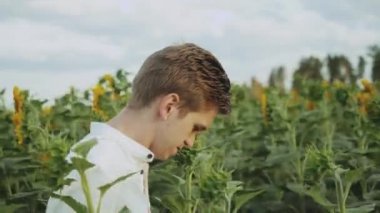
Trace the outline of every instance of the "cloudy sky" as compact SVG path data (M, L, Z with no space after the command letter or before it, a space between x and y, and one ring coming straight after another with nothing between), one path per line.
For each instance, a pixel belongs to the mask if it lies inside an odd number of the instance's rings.
M301 58L312 55L323 58L328 54L346 54L355 65L359 55L366 56L369 45L380 44L380 1L376 0L357 1L353 0L316 1L300 0L243 0L239 1L217 0L90 0L0 0L0 88L7 88L6 100L10 100L11 92L14 85L30 90L33 95L39 98L52 99L67 92L70 86L85 90L95 84L100 76L106 73L113 73L120 68L133 73L137 71L145 58L151 53L168 45L185 42L193 42L213 52L221 62L232 80L237 83L248 82L251 77L255 77L261 81L266 81L271 69L284 64L289 78Z

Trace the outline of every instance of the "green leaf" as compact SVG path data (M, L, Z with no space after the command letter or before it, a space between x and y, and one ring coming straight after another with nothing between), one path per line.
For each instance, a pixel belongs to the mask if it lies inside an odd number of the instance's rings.
M97 212L100 212L101 205L104 194L113 186L118 183L125 180L126 179L139 172L135 172L122 176L118 178L112 182L101 186L97 188L100 190L100 195L98 204L97 208ZM121 210L122 211L124 208Z
M233 199L234 201L234 208L233 212L235 213L236 212L245 204L250 200L255 197L261 194L266 190L263 189L258 189L254 190L248 190L241 192L238 193L240 194L236 194Z
M9 198L10 200L19 199L25 199L33 196L38 194L39 193L43 191L37 190L29 192L20 192L13 195Z
M77 157L72 157L71 160L74 166L78 171L79 173L83 172L83 173L88 169L94 166L95 165L91 163L85 159Z
M117 213L130 213L130 210L125 206Z
M334 207L334 203L333 205L327 198L322 195L319 188L315 186L312 187L312 188L306 191L306 194L311 197L312 197L314 201L323 206L326 208L329 208Z
M26 207L27 207L27 205L21 204L10 204L8 205L2 202L0 204L0 212L7 213L13 212L17 212L16 210Z
M372 191L368 193L363 194L363 198L368 201L373 200L380 200L380 190L375 190L377 191Z
M87 213L87 207L70 196L59 195L54 193L53 192L52 197L55 198L60 199L62 201L72 208L75 212L80 213Z
M67 186L71 185L72 182L77 181L75 179L71 178L67 178L63 180L61 184L63 185L61 186Z
M320 190L317 186L313 186L309 189L304 189L306 188L302 185L300 184L290 183L286 185L288 189L301 195L306 195L310 196L313 200L322 206L327 207L325 208L330 208L334 206L330 201L321 194Z
M88 157L87 156L87 155L93 146L95 146L97 143L96 139L91 139L93 140L87 140L89 141L82 142L77 145L73 149L74 152L84 158Z
M11 156L7 157L0 159L0 165L5 169L11 169L15 170L15 167L22 165L22 163L30 164L31 159L32 160L31 156Z
M294 152L291 152L287 153L280 153L270 154L265 161L265 164L268 166L280 165L290 161L296 156Z
M152 171L152 175L153 173L156 177L160 177L160 180L164 182L167 182L174 185L181 185L186 183L186 179L185 181L183 178L176 175L171 172L163 170L154 170L156 171Z
M178 196L174 196L170 195L169 196L165 196L161 199L163 200L159 200L163 206L169 210L169 212L183 212L185 208L185 202L189 202L190 201L186 201L182 198Z
M354 183L360 180L361 180L363 173L362 169L354 169L356 170L351 170L346 173L344 178L346 182Z
M120 182L128 178L137 173L139 172L132 172L134 173L130 173L126 175L122 176L118 178L112 182L101 186L97 188L100 190L101 194L101 196L107 192L111 187Z
M367 213L372 212L375 208L376 204L372 203L373 204L369 204L358 207L352 208L347 208L347 213Z
M243 189L242 183L243 184L241 181L228 181L227 184L227 186L225 190L226 196L228 199L232 198L234 194L238 191Z
M299 194L300 195L304 195L306 193L306 189L303 186L303 185L296 183L288 183L286 186L288 189Z
M368 183L375 183L380 182L380 174L373 174L367 179Z

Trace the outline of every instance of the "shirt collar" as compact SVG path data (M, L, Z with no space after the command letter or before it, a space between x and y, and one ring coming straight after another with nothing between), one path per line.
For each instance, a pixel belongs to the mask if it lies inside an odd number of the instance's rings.
M90 129L91 134L92 134L114 140L115 141L121 146L121 148L134 156L141 161L149 163L153 161L154 157L154 154L147 148L126 135L109 125L105 123L97 122L91 122Z

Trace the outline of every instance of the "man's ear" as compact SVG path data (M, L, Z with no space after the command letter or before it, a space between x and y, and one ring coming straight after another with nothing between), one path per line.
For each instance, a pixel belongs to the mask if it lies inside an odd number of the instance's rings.
M180 110L178 108L180 102L180 98L178 94L174 93L171 93L164 96L160 99L159 106L159 115L161 119L167 120L176 110Z

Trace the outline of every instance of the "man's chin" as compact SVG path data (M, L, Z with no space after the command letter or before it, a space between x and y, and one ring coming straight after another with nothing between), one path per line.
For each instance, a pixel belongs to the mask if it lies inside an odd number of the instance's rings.
M165 152L167 153L159 154L155 153L155 159L163 161L163 160L167 160L172 157L173 157L177 154L179 150L176 148L177 149L173 149L172 151Z
M168 154L167 154L163 155L157 156L155 158L162 161L167 160L172 156Z

